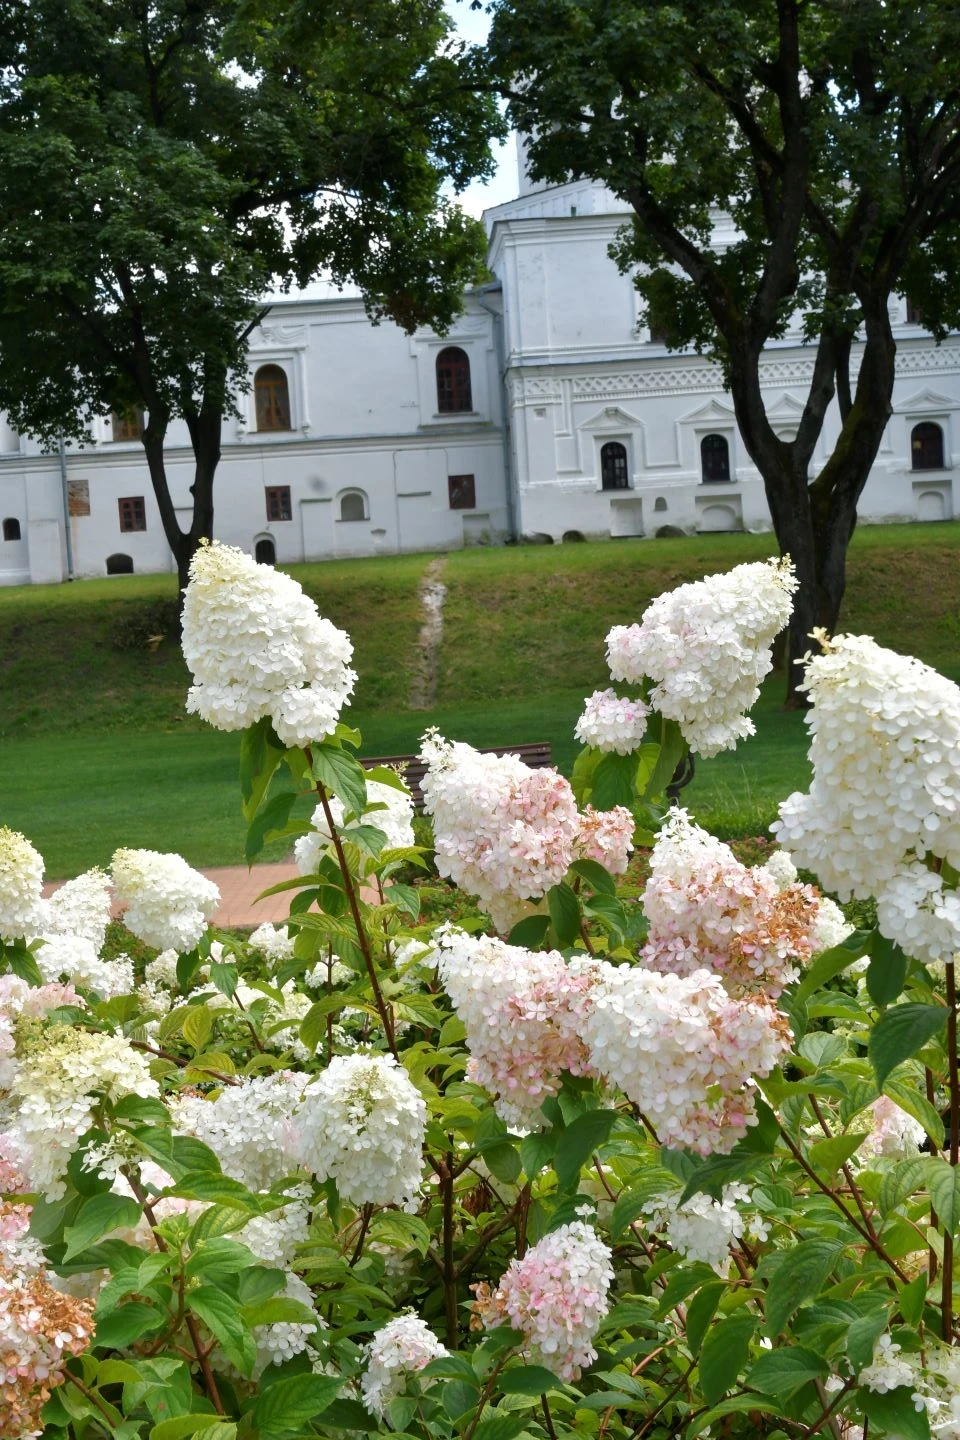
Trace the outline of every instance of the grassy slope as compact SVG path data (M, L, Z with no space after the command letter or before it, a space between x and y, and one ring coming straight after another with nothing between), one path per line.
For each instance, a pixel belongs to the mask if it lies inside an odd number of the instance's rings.
M62 875L107 859L118 843L178 849L196 864L239 861L243 847L235 779L239 737L215 733L182 711L187 675L172 639L150 651L146 639L168 625L175 587L171 577L119 577L61 587L0 590L0 821L28 832L46 856L49 874ZM450 556L445 577L449 587L436 707L426 714L405 709L419 618L416 588L429 557L413 556L295 567L295 573L327 615L353 635L360 680L351 718L364 732L367 754L412 751L427 723L480 746L549 738L560 766L568 770L576 750L571 732L585 692L608 683L602 641L611 624L634 621L654 595L683 581L773 552L769 536L716 536L682 540L469 551ZM960 676L960 523L940 526L876 527L858 532L852 549L844 625ZM757 708L758 738L702 766L687 795L693 808L724 833L758 833L770 822L777 798L806 782L803 718L779 709L782 679L772 678Z

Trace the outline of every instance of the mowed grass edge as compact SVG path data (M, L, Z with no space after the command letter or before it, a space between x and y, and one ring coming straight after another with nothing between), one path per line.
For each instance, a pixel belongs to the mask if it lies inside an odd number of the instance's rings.
M25 831L45 856L49 875L60 877L108 860L119 843L178 850L196 865L240 863L244 849L237 780L240 737L212 731L182 711L188 676L170 636L153 643L150 627L176 601L173 577L159 576L0 591L0 736L0 822ZM577 749L572 732L585 693L608 684L602 641L611 624L635 621L654 594L701 575L773 553L770 536L714 536L671 541L625 542L460 552L447 558L444 577L448 590L436 705L428 712L407 709L420 616L417 588L430 555L293 567L324 613L354 636L359 674L357 702L345 716L362 729L367 754L410 753L427 725L480 746L549 739L559 766L568 773ZM960 673L960 525L874 527L857 532L852 549L843 628L874 634L880 642L915 654L952 676ZM764 833L782 796L807 784L806 734L801 715L781 710L782 677L773 676L754 712L759 734L733 752L701 763L685 799L698 817L726 836Z

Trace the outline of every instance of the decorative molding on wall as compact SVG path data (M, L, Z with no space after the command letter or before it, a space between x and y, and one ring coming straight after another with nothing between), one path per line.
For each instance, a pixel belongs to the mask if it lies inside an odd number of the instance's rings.
M511 404L516 407L562 402L564 384L569 385L573 401L600 398L612 401L630 401L663 394L723 392L719 368L707 362L654 367L639 361L635 368L599 373L581 372L561 377L515 373L507 379L507 387ZM960 345L936 346L931 345L900 349L897 356L898 377L914 374L960 374ZM813 371L813 354L800 356L771 358L761 362L760 378L764 389L809 386Z

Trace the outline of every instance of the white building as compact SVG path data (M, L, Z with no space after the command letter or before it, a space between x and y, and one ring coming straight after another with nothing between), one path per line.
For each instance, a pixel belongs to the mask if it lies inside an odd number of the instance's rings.
M463 314L444 339L425 329L409 337L393 324L370 325L359 298L285 299L274 304L250 342L250 387L241 422L226 421L215 493L216 535L265 559L291 561L450 548L520 537L563 538L652 535L665 526L691 531L771 528L761 478L747 456L716 367L690 353L671 353L638 324L638 294L606 254L626 212L602 186L585 181L543 189L525 185L519 198L487 212L492 283L469 294ZM135 422L109 416L98 423L89 447L51 456L0 421L0 584L61 581L65 576L172 570ZM859 509L865 521L949 519L960 507L954 488L954 430L960 403L960 336L937 348L900 301L892 302L898 348L894 411ZM768 412L785 438L795 429L812 371L813 355L798 334L770 346L763 364ZM167 467L173 497L187 517L193 462L185 425L170 428ZM831 411L817 456L825 460L840 424Z

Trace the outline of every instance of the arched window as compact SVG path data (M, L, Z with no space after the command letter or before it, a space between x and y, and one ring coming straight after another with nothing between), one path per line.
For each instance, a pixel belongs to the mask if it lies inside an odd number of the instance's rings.
M275 545L272 539L268 538L262 538L256 541L255 548L255 559L258 564L262 564L274 566L276 563L276 552Z
M291 427L288 380L285 372L279 365L269 364L260 367L256 372L254 379L257 425L257 430L263 432L289 431Z
M106 558L106 571L107 575L130 574L134 573L134 564L131 556L123 553L114 553Z
M21 538L21 528L19 520L15 518L5 518L2 523L2 533L4 541L19 541Z
M111 412L111 423L112 437L114 441L136 441L142 438L144 427L144 411L138 407L132 407L121 412Z
M702 479L703 483L726 481L731 480L729 449L728 441L723 435L711 434L704 437L701 442L701 459Z
M439 413L471 412L473 408L469 359L465 351L458 347L446 347L439 352L436 361L437 405Z
M629 482L626 447L619 442L608 442L602 446L600 454L602 490L620 490L629 488Z
M933 422L922 422L913 427L911 434L911 451L912 469L919 470L944 469L944 445L943 432L940 426Z
M363 492L353 491L343 495L340 502L340 521L363 521L367 519L366 506L366 498Z

